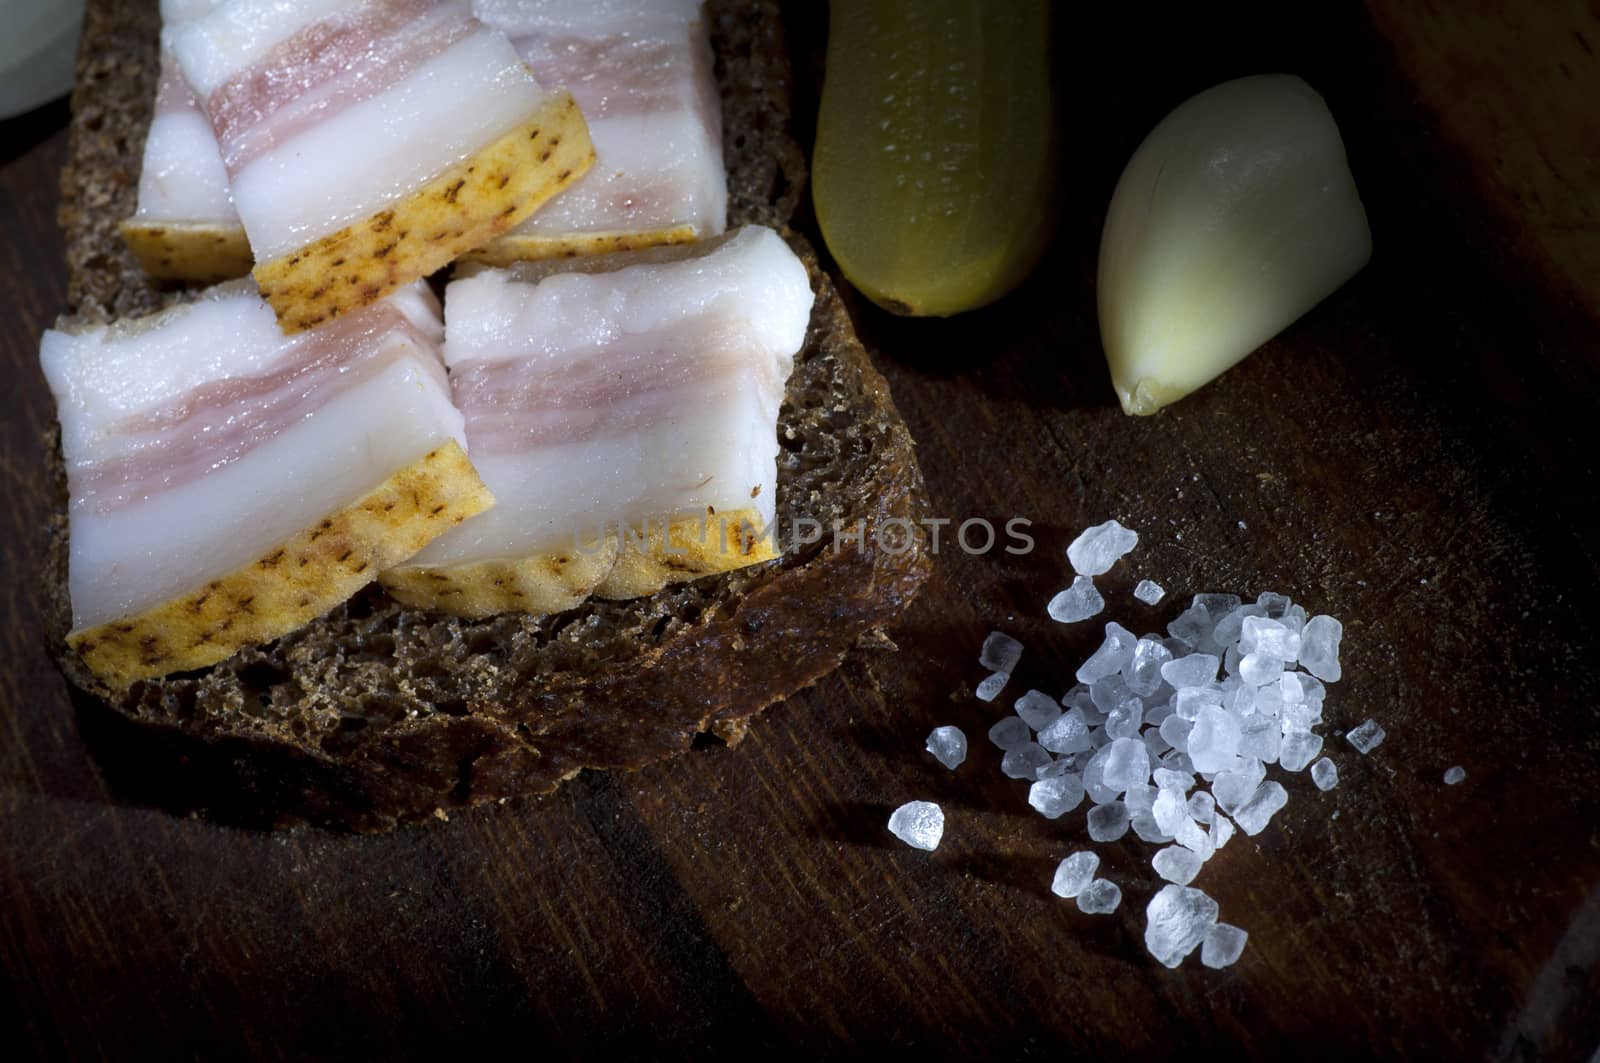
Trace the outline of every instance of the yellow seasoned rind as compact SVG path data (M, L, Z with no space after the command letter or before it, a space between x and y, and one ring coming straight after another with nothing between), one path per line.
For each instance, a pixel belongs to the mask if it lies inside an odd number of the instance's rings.
M594 595L608 599L627 599L651 594L669 583L681 582L770 560L778 556L775 534L767 534L761 514L753 506L734 511L676 518L668 522L647 521L643 527L623 533L618 559L608 575L595 588Z
M512 233L500 237L462 256L466 260L497 266L505 266L515 262L559 258L570 258L694 242L700 234L694 225L683 225L672 228L626 232L578 233L551 235Z
M384 572L379 578L386 590L401 603L416 608L433 609L475 619L509 611L543 615L575 607L588 598L613 567L619 552L618 537L612 534L571 550L546 552L518 559L496 560L456 566L403 565Z
M546 614L573 608L591 596L620 600L647 595L672 582L681 582L758 563L779 556L773 538L762 534L762 517L753 507L721 515L691 516L664 522L651 521L623 533L614 532L572 550L542 552L522 558L449 566L404 565L387 570L379 577L386 590L404 605L476 618L507 612Z
M253 260L244 229L236 223L155 221L130 218L119 225L122 236L147 273L156 278L201 283L211 283L242 277L251 271Z
M94 674L112 690L123 690L136 681L215 664L245 645L267 641L294 630L351 596L382 570L407 559L440 534L490 507L494 500L459 445L452 441L435 449L351 504L256 560L194 591L132 617L69 633L67 642Z
M569 93L558 93L526 123L444 173L412 197L282 257L256 266L253 274L265 299L272 305L286 334L312 328L338 315L374 302L404 285L429 274L520 223L551 197L574 182L592 166L595 157L585 121Z

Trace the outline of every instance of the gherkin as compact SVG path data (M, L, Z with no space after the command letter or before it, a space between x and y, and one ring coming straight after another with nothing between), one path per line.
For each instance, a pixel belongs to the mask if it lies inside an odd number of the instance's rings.
M813 162L813 199L825 242L846 278L873 301L897 314L945 316L988 304L1019 285L1040 256L1052 230L1055 156L1049 68L1050 4L1041 0L839 0L832 4L826 69Z

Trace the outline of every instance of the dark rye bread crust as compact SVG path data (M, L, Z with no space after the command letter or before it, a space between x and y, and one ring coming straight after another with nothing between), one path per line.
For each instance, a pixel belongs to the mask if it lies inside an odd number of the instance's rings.
M878 544L870 529L920 516L922 486L910 437L831 284L803 239L791 235L818 295L779 420L779 526L867 526L866 537L789 548L774 562L681 585L629 602L593 602L556 616L507 615L472 621L403 609L374 586L298 632L201 672L142 682L120 697L101 688L63 644L71 613L66 590L66 520L55 521L48 573L52 640L66 676L135 727L114 720L118 741L152 751L151 772L181 764L206 789L191 800L233 819L273 825L307 822L364 831L390 830L396 823L549 789L584 768L632 769L686 750L703 734L737 742L752 714L831 672L849 648L903 612L929 571L920 533L902 550L899 524ZM154 93L158 20L155 1L90 0L83 34L61 216L69 249L69 314L87 322L147 312L181 297L152 284L123 246L115 225L133 209L142 142ZM723 96L731 223L786 227L804 187L804 159L788 131L788 71L774 2L708 4Z

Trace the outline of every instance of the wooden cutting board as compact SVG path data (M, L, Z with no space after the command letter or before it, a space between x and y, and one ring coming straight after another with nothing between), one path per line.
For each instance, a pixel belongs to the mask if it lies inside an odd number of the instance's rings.
M945 535L936 575L887 647L862 648L837 675L766 713L737 749L711 748L630 776L584 775L555 794L377 838L248 832L162 810L171 795L112 766L125 734L73 706L41 643L34 581L49 502L39 441L52 416L35 346L65 297L54 178L64 158L64 107L5 124L0 141L0 360L12 385L0 436L3 659L0 672L0 959L17 1048L44 1055L434 1055L503 1034L527 1051L570 1054L619 1045L670 1056L917 1045L936 1054L1158 1056L1216 1046L1247 1056L1585 1059L1600 1043L1599 568L1591 517L1600 442L1600 15L1591 4L1484 2L1186 14L1060 11L1057 46L1066 148L1061 223L1051 254L1027 288L988 310L946 322L899 321L858 300L858 322L914 432L937 516L1031 520L1031 554L967 553ZM1090 917L1048 892L1055 862L1086 843L1082 810L1052 824L1033 814L982 735L1001 710L974 701L977 645L994 626L1028 645L1012 688L1061 692L1099 633L1046 620L1043 604L1067 580L1062 548L1084 525L1114 516L1143 533L1140 548L1103 581L1113 616L1141 630L1164 624L1193 591L1282 592L1345 621L1345 674L1326 704L1339 788L1321 795L1302 774L1268 833L1232 842L1195 881L1251 939L1234 969L1161 968L1142 949L1152 849L1133 838L1095 847L1125 900L1115 915ZM1116 409L1095 332L1093 273L1102 213L1122 163L1154 121L1190 93L1232 76L1269 71L1298 72L1323 92L1342 127L1375 234L1374 261L1352 283L1217 383L1154 419L1127 419ZM932 855L906 849L884 831L889 811L912 797L940 801L949 816L944 842ZM791 6L803 143L815 102L820 5ZM973 755L952 774L921 751L928 730L948 722L968 732ZM1339 736L1374 716L1389 739L1363 758ZM1141 576L1170 590L1155 610L1129 596Z

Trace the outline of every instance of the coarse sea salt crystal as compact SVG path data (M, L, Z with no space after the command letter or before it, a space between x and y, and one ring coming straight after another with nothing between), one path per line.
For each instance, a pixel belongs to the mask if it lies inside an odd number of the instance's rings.
M1017 714L1033 731L1041 731L1048 727L1062 715L1062 709L1053 697L1035 689L1030 689L1017 700L1014 707Z
M1165 754L1160 759L1161 767L1170 771L1188 773L1192 775L1194 770L1193 764L1186 754L1173 750Z
M979 683L976 689L976 697L980 700L986 702L992 702L998 695L1009 680L1009 674L1003 672L991 674Z
M1179 691L1190 688L1203 687L1212 682L1217 676L1218 658L1212 654L1195 653L1163 663L1160 668L1163 679L1174 688Z
M1098 705L1094 703L1094 696L1090 689L1079 684L1073 690L1081 690L1065 700L1063 704L1069 704L1069 708L1076 709L1083 713L1083 721L1091 727L1098 727L1106 721L1106 712L1102 712Z
M1148 579L1142 579L1135 587L1133 594L1136 599L1148 605L1154 605L1160 602L1165 595L1165 590L1160 584Z
M1295 705L1283 705L1280 715L1280 728L1284 734L1309 731L1315 726L1321 723L1321 702L1303 702Z
M1113 738L1134 738L1139 737L1143 719L1143 704L1137 697L1129 697L1108 715L1104 730Z
M1186 751L1187 737L1193 727L1193 723L1176 715L1171 715L1160 723L1160 735L1170 746L1181 751Z
M1453 766L1444 773L1443 780L1445 784L1453 786L1462 782L1466 777L1466 770L1460 766Z
M1076 683L1061 697L1061 703L1064 708L1078 707L1087 709L1092 708L1093 704L1089 685L1081 683Z
M1122 801L1113 801L1108 803L1094 806L1089 811L1086 818L1089 837L1096 842L1108 842L1118 840L1127 833L1130 823L1130 811Z
M1386 733L1380 725L1373 719L1369 719L1346 734L1347 741L1363 755L1367 754L1385 740Z
M1188 737L1186 752L1198 771L1204 773L1226 770L1231 766L1238 753L1241 734L1237 719L1222 709L1212 706L1202 706Z
M1077 895L1077 905L1084 914L1108 914L1116 910L1120 903L1122 895L1120 887L1106 879L1095 879Z
M1133 813L1130 822L1132 830L1139 838L1148 843L1155 844L1164 844L1174 840L1171 835L1161 830L1151 813L1147 811L1138 811Z
M1032 744L1033 736L1026 722L1017 716L1006 716L992 725L988 732L988 739L997 747L1006 751L1020 749Z
M1099 711L1107 715L1129 698L1135 696L1127 686L1120 674L1112 674L1103 677L1094 683L1090 690L1092 702Z
M1185 770L1164 767L1156 769L1153 773L1153 778L1156 786L1161 789L1176 789L1180 794L1185 794L1195 786L1195 777L1193 773Z
M1216 902L1200 890L1171 883L1156 893L1147 907L1146 945L1151 954L1166 967L1175 969L1200 944L1216 923L1219 909Z
M1113 519L1086 529L1067 547L1067 557L1073 568L1080 576L1093 577L1105 573L1122 557L1136 547L1139 535Z
M1023 646L1018 640L1002 632L996 630L990 632L983 643L979 660L981 666L992 672L1003 672L1009 674L1014 672L1023 652Z
M1162 665L1173 659L1171 651L1159 640L1147 637L1139 640L1122 671L1122 675L1130 690L1144 699L1156 694L1164 680L1161 674Z
M1121 672L1132 657L1138 640L1130 631L1113 621L1106 624L1104 642L1076 671L1077 681L1091 685L1102 678Z
M1248 800L1233 813L1233 819L1236 825L1248 835L1254 836L1264 830L1271 818L1287 804L1287 791L1275 780L1261 783Z
M1234 594L1210 592L1194 594L1190 606L1203 608L1214 623L1218 622L1241 605L1241 598Z
M1201 961L1204 966L1214 969L1222 969L1232 965L1240 957L1248 939L1248 933L1239 928L1228 924L1217 923L1208 932L1202 944Z
M1208 831L1186 816L1174 832L1174 838L1177 844L1194 852L1204 861L1209 859L1213 854L1214 850Z
M1049 751L1058 754L1083 752L1091 748L1088 724L1081 708L1073 707L1062 714L1038 735L1038 743Z
M1047 612L1052 619L1062 623L1074 623L1088 619L1100 613L1104 608L1104 599L1089 577L1079 575L1071 586L1057 593L1047 605Z
M1097 804L1102 804L1118 798L1122 792L1122 788L1115 788L1105 783L1104 770L1112 747L1108 744L1098 749L1085 766L1083 776L1086 792L1091 801Z
M1208 686L1182 688L1175 691L1173 702L1176 716L1192 723L1198 716L1200 707L1205 705L1220 706L1224 695L1221 691Z
M1181 639L1169 636L1161 639L1162 643L1171 653L1174 659L1190 655L1195 651L1195 647Z
M1300 635L1292 631L1281 621L1264 617L1248 617L1243 621L1239 643L1240 650L1247 655L1253 653L1293 663L1300 651L1302 639Z
M1077 758L1071 755L1056 759L1053 763L1041 767L1036 774L1036 779L1043 779L1067 774L1074 773L1077 766L1075 762Z
M1210 840L1214 852L1224 847L1233 836L1236 829L1232 821L1219 811L1212 820L1210 832Z
M1335 618L1325 615L1319 615L1308 620L1301 634L1299 665L1314 676L1327 682L1334 682L1340 680L1341 670L1339 654L1342 637L1342 624Z
M1173 845L1157 851L1152 860L1152 865L1157 874L1164 880L1182 886L1187 886L1196 876L1205 862L1195 852L1181 846Z
M1125 793L1123 801L1131 813L1150 812L1158 793L1158 788L1148 785L1142 785L1129 788Z
M1280 716L1283 708L1282 688L1275 683L1254 688L1243 685L1236 691L1234 709L1236 713L1254 712L1265 717L1276 718Z
M1260 761L1248 758L1240 769L1219 773L1213 781L1211 789L1218 806L1231 815L1250 798L1265 777L1265 767Z
M1052 764L1052 759L1046 751L1035 743L1030 742L1023 747L1006 751L1002 759L1001 771L1011 779L1037 780L1040 771Z
M1102 779L1107 787L1119 793L1148 782L1150 777L1150 761L1147 747L1139 739L1125 738L1116 738L1109 747L1102 769Z
M1198 791L1189 797L1187 804L1188 813L1192 819L1203 824L1210 824L1215 813L1215 803L1213 795L1204 791Z
M1253 606L1239 606L1217 621L1212 633L1212 639L1218 645L1225 648L1235 647L1241 638L1243 621L1249 616L1258 614L1249 611L1258 608Z
M888 824L889 830L902 841L915 848L931 851L937 847L942 837L944 826L944 816L941 808L935 803L923 801L912 801L901 806L892 813Z
M1238 673L1243 680L1251 686L1258 687L1278 682L1284 670L1284 660L1257 653L1247 653L1240 659Z
M1189 821L1187 810L1187 801L1177 789L1162 788L1152 805L1151 812L1159 829L1167 835L1175 836L1182 824Z
M1336 764L1327 757L1323 757L1311 766L1310 774L1313 782L1320 791L1327 791L1332 789L1338 784L1338 774Z
M1099 856L1091 851L1078 851L1063 859L1055 871L1051 888L1053 893L1064 898L1075 898L1082 890L1090 884L1099 865Z
M1030 806L1047 818L1055 819L1077 807L1083 800L1085 793L1081 778L1073 774L1062 774L1041 778L1030 786L1028 798Z
M1241 721L1241 733L1238 749L1239 755L1251 757L1271 764L1278 760L1282 737L1277 720L1253 713Z
M1278 762L1283 769L1290 772L1298 772L1306 768L1321 752L1324 740L1322 736L1309 732L1296 732L1283 736Z
M1273 619L1281 618L1285 613L1292 603L1289 597L1280 593L1271 591L1264 591L1258 597L1256 603L1263 611L1263 615Z
M1215 625L1203 606L1193 605L1170 623L1167 628L1169 635L1182 641L1192 647L1198 648L1211 639Z
M945 767L952 770L958 767L966 758L968 750L967 740L963 732L955 726L945 725L936 728L929 734L925 748Z

